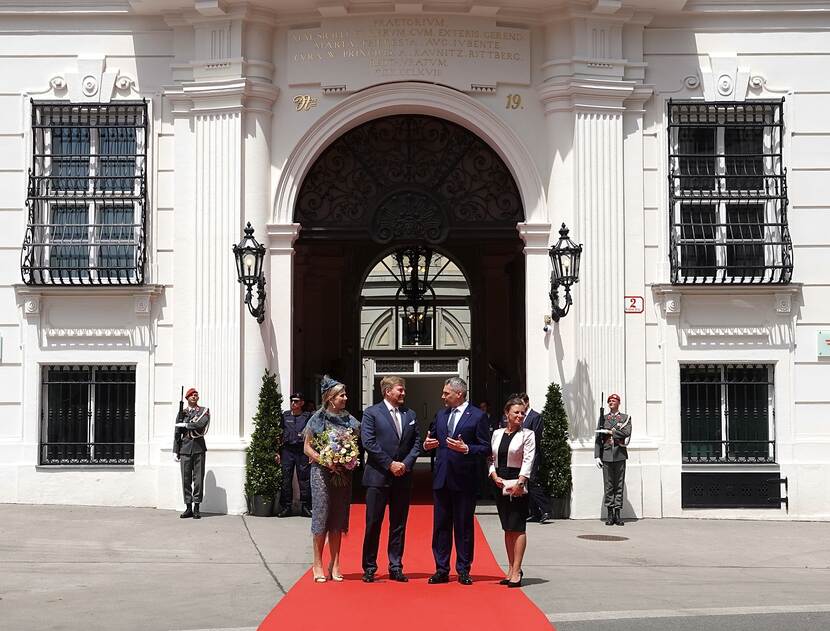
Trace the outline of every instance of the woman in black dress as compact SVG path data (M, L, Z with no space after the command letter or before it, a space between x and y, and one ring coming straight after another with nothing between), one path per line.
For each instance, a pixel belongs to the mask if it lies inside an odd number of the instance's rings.
M525 413L524 402L517 397L508 401L504 409L507 424L505 428L497 429L492 436L492 453L489 471L491 478L500 491L497 501L498 512L505 537L505 545L509 563L509 567L505 577L500 583L511 587L522 587L522 574L521 566L526 546L526 523L529 513L529 504L526 485L530 475L534 459L536 446L533 431L521 428Z

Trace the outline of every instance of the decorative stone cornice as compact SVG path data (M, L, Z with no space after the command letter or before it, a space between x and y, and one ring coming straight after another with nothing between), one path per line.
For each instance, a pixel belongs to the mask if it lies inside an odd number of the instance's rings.
M270 113L271 107L278 97L279 89L272 84L245 78L233 78L213 81L185 82L179 85L165 88L165 96L173 104L174 115L187 115L191 113L201 113L252 110Z
M606 81L587 79L578 79L574 78L562 82L541 84L538 88L538 93L546 114L561 111L585 110L598 111L625 111L625 102L635 94L635 89L642 88L632 81L620 80L610 80Z
M526 253L539 254L547 255L550 247L551 224L545 223L539 223L535 224L527 223L519 223L517 227L520 237L524 241L525 245L524 249Z
M684 297L703 296L717 296L725 299L740 296L769 296L772 300L772 308L776 314L790 317L792 313L792 302L794 296L800 296L802 291L802 283L793 283L786 285L685 285L655 284L650 286L656 304L662 305L664 316L680 315Z
M299 223L291 223L287 224L267 224L266 229L268 237L268 249L270 254L280 254L293 253L293 245L297 238L301 227Z
M93 297L108 298L116 296L146 296L154 299L162 294L165 286L156 284L150 284L135 286L112 285L86 286L33 286L16 283L13 287L17 297L33 297L39 299L45 297L56 297L60 296L67 297Z

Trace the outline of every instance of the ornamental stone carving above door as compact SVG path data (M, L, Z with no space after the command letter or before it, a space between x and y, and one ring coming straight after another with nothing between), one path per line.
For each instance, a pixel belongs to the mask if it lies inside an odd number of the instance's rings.
M301 224L304 237L366 238L367 234L376 242L423 241L434 244L443 242L452 234L469 237L514 226L525 219L520 194L512 176L504 162L490 146L464 127L448 121L426 115L397 115L369 121L343 134L324 150L306 175L295 208L295 221Z

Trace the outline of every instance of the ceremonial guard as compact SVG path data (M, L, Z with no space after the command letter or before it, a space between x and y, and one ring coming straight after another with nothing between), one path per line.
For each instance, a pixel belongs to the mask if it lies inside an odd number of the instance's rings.
M278 517L287 517L291 515L293 499L293 476L296 468L301 505L300 514L304 517L311 517L310 463L308 457L303 452L304 442L303 432L312 414L304 410L305 401L302 393L296 392L290 395L290 410L283 412L281 423L282 435L282 443L275 458L281 466L282 474L282 484Z
M203 499L203 492L205 472L205 458L207 449L204 437L208 431L210 420L209 409L198 405L199 393L195 388L190 388L185 394L188 406L181 408L175 425L174 454L175 460L180 462L184 500L187 509L179 517L200 519L200 504Z
M596 463L603 471L605 502L607 509L607 516L606 525L625 525L621 513L623 502L623 495L627 453L627 445L631 435L631 417L619 411L620 396L616 394L610 394L607 400L609 411L606 415L601 407L598 423L594 453Z

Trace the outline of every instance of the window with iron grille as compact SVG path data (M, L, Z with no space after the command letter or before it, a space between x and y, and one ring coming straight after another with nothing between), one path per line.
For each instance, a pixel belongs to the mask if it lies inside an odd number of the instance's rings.
M783 99L776 101L752 101L737 103L668 102L670 245L671 280L676 284L711 284L716 283L761 284L790 283L793 268L792 247L787 221L787 185L782 153Z
M42 367L42 395L40 465L126 465L134 463L135 407L135 366L123 365L51 365Z
M28 222L22 250L21 270L24 283L31 285L139 285L143 283L145 223L147 198L146 175L147 138L147 101L103 104L82 104L32 101L32 166L29 173L27 198Z
M681 432L683 463L775 463L773 365L742 365L696 364L680 366L681 401Z

